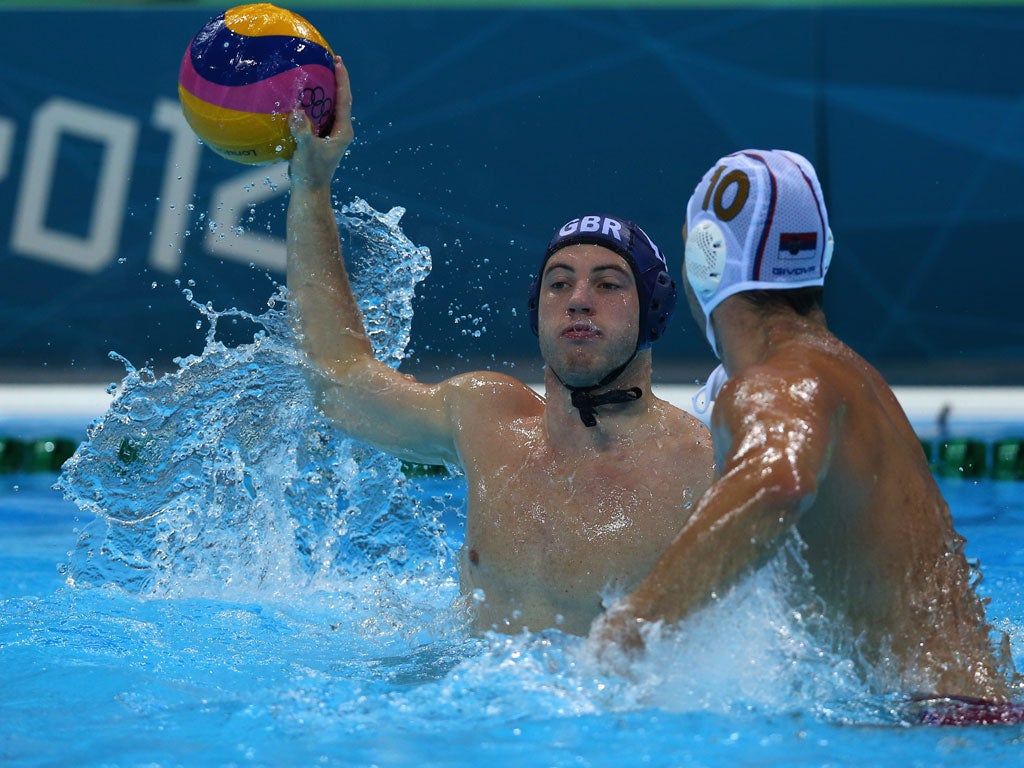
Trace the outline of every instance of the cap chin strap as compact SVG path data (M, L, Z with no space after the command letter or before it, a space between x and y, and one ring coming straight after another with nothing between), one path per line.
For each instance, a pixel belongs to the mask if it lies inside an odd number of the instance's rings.
M587 427L594 427L596 423L596 408L605 405L632 402L640 399L644 393L642 389L636 386L626 389L615 389L599 394L592 394L593 390L606 386L620 376L636 356L638 350L634 350L628 359L621 365L611 371L596 384L588 386L576 386L568 385L552 367L551 371L560 383L571 393L571 404L578 410L582 423Z
M704 386L699 389L692 399L692 404L694 409L697 414L704 415L708 410L715 399L724 383L728 379L728 375L723 364L719 364L710 375Z
M624 390L618 389L596 395L570 387L572 405L578 409L582 423L587 427L592 427L596 425L596 413L595 408L602 405L631 402L640 399L644 393L640 387L633 387Z

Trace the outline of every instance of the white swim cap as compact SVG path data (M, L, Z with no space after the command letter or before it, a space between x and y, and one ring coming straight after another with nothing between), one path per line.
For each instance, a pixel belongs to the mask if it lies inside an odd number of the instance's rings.
M747 290L784 289L823 285L832 254L833 242L821 188L813 166L801 155L783 150L743 150L720 159L701 179L688 203L686 216L687 232L685 267L687 278L706 317L706 336L714 352L718 356L710 313L727 297Z

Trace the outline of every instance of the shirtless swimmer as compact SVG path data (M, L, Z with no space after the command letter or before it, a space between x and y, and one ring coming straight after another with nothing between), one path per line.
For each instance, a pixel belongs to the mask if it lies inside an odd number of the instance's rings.
M601 611L604 591L633 589L673 538L712 479L710 435L698 420L655 396L651 390L651 344L662 336L675 303L675 289L659 249L638 226L620 218L596 214L572 218L552 238L531 291L530 316L545 363L546 398L515 378L488 371L460 374L436 384L423 383L375 359L344 267L330 189L334 173L353 137L348 75L337 59L337 115L329 138L314 137L302 113L292 116L297 147L292 158L287 230L287 280L307 356L314 370L310 380L323 411L347 434L412 462L458 465L465 471L468 505L460 584L465 595L483 595L473 606L477 628L509 632L555 628L583 635Z

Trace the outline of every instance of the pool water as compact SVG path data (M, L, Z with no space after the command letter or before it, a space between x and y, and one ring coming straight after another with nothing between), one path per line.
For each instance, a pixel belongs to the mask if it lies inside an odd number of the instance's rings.
M128 362L107 414L93 423L60 474L0 475L0 764L7 766L509 766L958 765L1020 760L1024 726L952 728L908 725L902 695L878 695L867 687L814 612L793 541L778 557L678 628L652 640L645 658L619 666L599 663L584 639L557 632L474 635L458 588L457 553L463 533L465 488L457 474L426 474L345 439L324 422L310 401L283 294L274 294L260 317L192 302L210 327L205 350L162 377ZM1015 658L1024 656L1024 482L941 479L969 556L981 560L990 621L1009 637ZM341 215L349 258L361 261L354 284L378 356L397 365L408 340L412 289L429 269L429 254L403 239L397 210L384 215L355 204ZM217 340L218 323L251 322L254 341L229 348Z
M771 578L746 584L716 614L699 617L692 635L627 678L615 678L589 659L583 640L553 632L535 635L473 637L451 607L458 599L452 562L427 574L369 571L348 584L239 585L231 595L221 584L168 585L162 594L142 595L113 584L85 587L68 585L67 565L89 516L51 490L53 475L6 477L0 490L0 759L7 766L58 765L476 765L485 759L492 765L946 765L1020 759L1024 728L1016 726L962 728L908 727L894 714L893 701L868 695L839 660L794 637L801 629L778 612ZM971 555L982 559L991 620L1010 635L1016 658L1024 649L1024 483L942 481ZM459 479L425 478L416 492L439 514L453 547L459 539Z

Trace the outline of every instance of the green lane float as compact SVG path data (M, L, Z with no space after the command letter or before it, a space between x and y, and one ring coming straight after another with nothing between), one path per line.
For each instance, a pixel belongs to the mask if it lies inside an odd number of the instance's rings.
M35 473L57 473L65 461L72 456L77 448L76 441L61 437L48 437L31 440L24 440L13 437L0 437L0 474Z
M935 467L936 473L941 477L958 477L974 479L984 477L987 469L987 445L982 441L971 438L952 438L939 441Z
M993 460L991 476L997 480L1024 480L1024 439L1003 439L996 441L993 445Z

